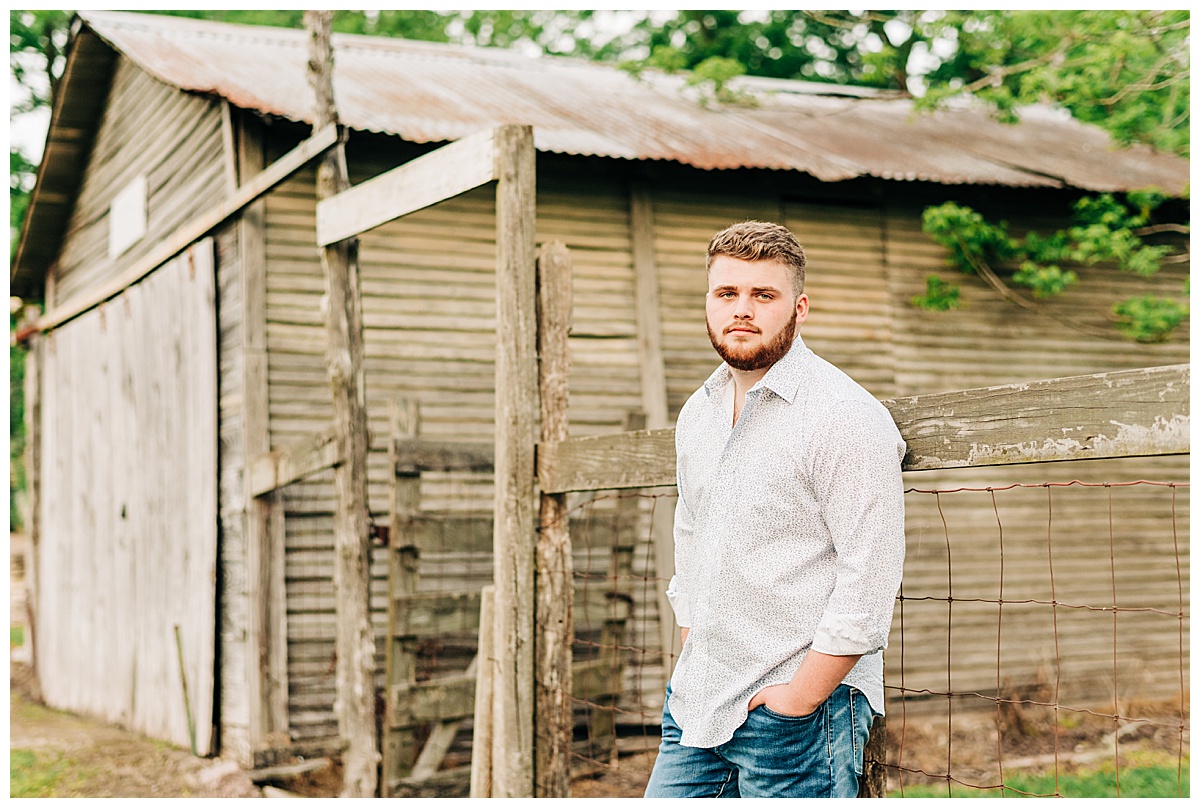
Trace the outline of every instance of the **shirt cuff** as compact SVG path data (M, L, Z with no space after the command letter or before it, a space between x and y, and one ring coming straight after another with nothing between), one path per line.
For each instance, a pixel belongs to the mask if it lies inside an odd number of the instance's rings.
M818 627L813 640L812 649L821 653L838 656L865 655L887 648L887 632L880 633L872 628L872 616L865 614L831 614L827 613Z
M691 616L689 599L686 594L678 590L677 576L673 576L668 585L666 595L675 614L676 623L682 628L689 628L691 624Z

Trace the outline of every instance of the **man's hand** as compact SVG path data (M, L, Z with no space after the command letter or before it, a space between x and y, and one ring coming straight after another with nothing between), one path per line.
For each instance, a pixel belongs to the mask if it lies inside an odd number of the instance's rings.
M748 705L748 711L765 704L772 711L791 716L803 716L811 714L828 698L862 656L834 656L810 650L806 655L790 683L765 687L753 696Z
M815 701L806 695L794 693L790 684L771 686L764 688L754 695L748 705L748 711L764 705L774 712L791 716L806 716L814 712L828 696Z

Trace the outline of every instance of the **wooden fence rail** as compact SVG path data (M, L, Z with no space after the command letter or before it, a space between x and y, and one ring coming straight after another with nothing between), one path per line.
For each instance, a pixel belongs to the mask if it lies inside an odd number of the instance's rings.
M1190 364L1114 372L903 398L884 401L909 447L902 468L911 471L1055 461L1181 454L1189 454ZM552 493L675 485L674 429L657 429L571 439L559 443L538 445L537 466L541 490Z

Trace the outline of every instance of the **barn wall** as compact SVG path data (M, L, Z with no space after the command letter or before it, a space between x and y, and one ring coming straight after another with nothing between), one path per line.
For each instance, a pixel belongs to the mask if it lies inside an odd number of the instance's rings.
M62 250L52 276L53 305L63 305L112 278L150 250L162 238L201 211L218 202L226 193L219 108L216 102L166 86L132 64L126 57L120 57L78 197L64 234ZM147 233L121 256L108 257L109 206L115 196L141 173L147 180Z
M1097 340L1041 323L964 278L972 304L962 312L928 315L908 305L930 271L942 270L943 253L920 232L919 208L893 210L861 193L838 200L808 198L777 177L765 183L769 194L732 183L720 192L661 182L653 184L653 250L659 282L668 401L671 418L717 363L703 328L704 248L713 231L747 217L784 221L800 235L809 257L807 290L814 303L803 337L817 353L834 361L880 398L1187 360L1185 350ZM465 441L491 441L494 339L493 206L491 190L479 189L364 235L361 246L369 406L374 447L370 460L370 498L377 521L386 519L388 399L414 395L422 405L422 435ZM544 171L538 183L538 241L561 237L572 251L575 267L575 303L572 335L571 430L574 436L620 430L626 411L641 406L629 217L629 188L620 177L582 170L573 174ZM267 203L271 445L278 446L311 434L327 424L331 416L323 359L324 333L319 309L324 283L312 238L314 190L310 173L285 184ZM333 739L332 486L328 473L287 488L287 580L291 735L296 742L317 748ZM652 544L643 521L633 574L648 583L638 592L628 642L647 652L630 671L625 709L655 719L663 683L653 655L659 647ZM446 550L422 558L422 589L478 588L492 579L489 554ZM466 510L486 519L491 503L490 483L476 476L427 475L422 484L423 508ZM931 529L925 501L917 497L911 507L909 576L926 581L942 563L923 537ZM1172 460L1115 463L1097 472L1110 478L1184 477L1187 468ZM373 563L372 606L378 638L385 630L385 553L379 549ZM993 471L986 479L1028 481L1048 473L1081 473L1046 467ZM917 636L938 618L908 610L906 630ZM440 648L443 667L464 666L470 649ZM577 567L596 569L605 561L591 547L577 548ZM1042 516L1016 509L1013 529L1034 530ZM1163 524L1159 518L1129 522L1131 541ZM1062 529L1063 547L1077 545L1095 526ZM380 160L353 164L352 173L365 178L389 166ZM1138 512L1137 492L1116 504L1118 520ZM1103 296L1129 286L1129 281L1112 272L1103 282ZM987 576L985 555L965 555L978 563L962 580ZM932 657L918 676L944 675L945 663ZM926 475L919 484L957 485L960 477ZM1085 287L1061 304L1074 308L1097 287ZM893 674L900 655L893 653L887 661ZM977 647L961 666L977 664ZM1082 682L1095 672L1089 668L1073 678Z
M39 583L37 665L42 690L48 705L90 715L187 748L189 739L181 675L186 673L190 709L195 720L198 751L208 753L212 722L215 619L217 441L215 300L212 241L206 239L109 303L84 314L49 334L45 342L42 530L38 577Z
M1073 609L1057 614L1060 651L1071 658L1055 667L1054 611L1034 605L955 604L949 644L943 628L949 610L944 600L952 587L955 598L999 598L1002 544L1005 600L1035 599L1080 604L1180 611L1174 534L1188 535L1188 488L1176 489L1172 518L1170 490L1142 486L1110 489L1053 489L1049 507L1045 488L999 493L997 513L988 494L908 495L907 503L908 556L905 571L905 638L887 656L887 680L899 684L903 659L906 688L945 692L949 675L955 688L989 693L1009 679L1027 688L1037 682L1059 682L1063 697L1087 704L1110 702L1114 668L1112 616ZM945 253L920 231L920 208L888 208L885 235L892 308L896 394L901 396L1149 366L1188 363L1190 350L1186 340L1154 345L1094 337L1063 319L1105 328L1108 305L1135 293L1179 294L1184 272L1166 269L1150 283L1108 266L1090 268L1080 283L1033 313L1003 300L978 278L965 276L945 265ZM1159 457L907 474L906 485L925 490L1052 482L1189 481L1188 457ZM1179 621L1151 611L1130 611L1119 615L1117 680L1123 698L1130 693L1168 698L1179 690ZM924 290L929 273L962 284L965 306L949 312L924 312L908 303ZM1188 609L1189 544L1179 542L1184 610ZM1008 211L1013 233L1050 223ZM1113 495L1110 547L1109 492Z

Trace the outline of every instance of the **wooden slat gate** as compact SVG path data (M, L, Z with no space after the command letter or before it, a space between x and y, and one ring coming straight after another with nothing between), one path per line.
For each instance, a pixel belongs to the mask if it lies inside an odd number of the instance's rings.
M383 796L465 795L471 771L465 766L441 769L458 731L475 713L476 656L465 671L418 681L421 642L452 633L479 632L481 591L420 592L421 553L442 540L455 541L456 526L483 522L462 514L436 514L421 510L420 481L422 472L492 472L492 445L423 441L419 436L419 409L414 401L395 402L391 412L390 466L395 469L388 537L388 626L384 691L383 774L379 784ZM575 662L573 698L599 707L586 711L586 735L576 745L587 750L578 760L606 760L616 753L616 732L611 707L622 692L626 660L618 650L630 614L631 594L606 586L577 590L575 608L583 614L602 615L598 657ZM604 537L613 548L608 575L612 581L629 581L634 545ZM479 549L492 539L468 530L460 532L462 543L445 550ZM626 513L617 517L618 524L637 517L626 504Z
M452 633L479 632L481 597L480 590L419 591L421 555L447 541L455 551L490 549L490 522L466 514L438 513L421 510L420 481L422 472L491 472L494 452L491 445L425 441L419 438L419 410L415 401L396 402L391 419L393 434L389 445L390 465L395 470L388 535L388 625L386 643L385 707L381 737L383 761L381 796L465 796L470 778L469 765L443 767L459 729L474 716L477 657L463 671L419 681L420 646L425 641ZM618 649L630 614L631 594L605 586L577 588L575 610L602 624L596 657L574 662L572 696L582 704L582 737L576 742L581 762L610 759L617 752L613 706L622 691L626 660ZM633 531L624 531L620 541L601 526L590 526L594 537L612 549L608 572L611 582L629 582L634 546ZM614 519L615 524L633 524L635 517Z

